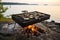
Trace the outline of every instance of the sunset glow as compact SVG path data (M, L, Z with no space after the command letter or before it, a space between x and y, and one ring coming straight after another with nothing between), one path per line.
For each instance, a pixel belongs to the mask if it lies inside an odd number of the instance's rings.
M47 3L52 3L50 2L55 3L60 3L60 0L32 0L34 1L30 0L7 0L9 1L5 0L1 0L4 2L21 2L32 3L42 3L40 2Z

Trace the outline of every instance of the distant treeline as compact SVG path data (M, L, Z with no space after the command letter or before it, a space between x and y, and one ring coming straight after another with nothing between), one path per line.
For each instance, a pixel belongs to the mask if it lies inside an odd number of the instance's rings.
M3 5L36 5L38 4L33 4L25 3L21 3L9 2L2 2Z

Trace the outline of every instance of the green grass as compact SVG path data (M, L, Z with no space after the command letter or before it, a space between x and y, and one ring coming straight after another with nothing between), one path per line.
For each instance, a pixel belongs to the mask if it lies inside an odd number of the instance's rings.
M0 22L12 22L12 20L13 19L9 18L2 17L1 19L0 17Z

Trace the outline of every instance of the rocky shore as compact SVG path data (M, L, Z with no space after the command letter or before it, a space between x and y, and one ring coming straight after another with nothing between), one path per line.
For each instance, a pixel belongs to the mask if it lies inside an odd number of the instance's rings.
M43 28L39 25L42 25L44 29L46 30L45 33L40 34L42 35L37 36L29 35L29 38L26 33L23 33L23 28L21 28L18 24L12 23L8 24L2 23L4 24L0 24L0 40L60 40L60 25L55 24L57 23L51 22L44 22L46 21L39 23L35 24L38 25L39 28ZM8 26L4 28L3 26ZM14 26L15 26L15 27L14 28ZM19 27L18 28L18 26L19 26ZM3 28L3 29L2 30L2 28ZM45 28L46 28L47 29L45 29ZM14 30L13 31L13 29L14 29ZM17 31L17 29L18 29L18 30Z

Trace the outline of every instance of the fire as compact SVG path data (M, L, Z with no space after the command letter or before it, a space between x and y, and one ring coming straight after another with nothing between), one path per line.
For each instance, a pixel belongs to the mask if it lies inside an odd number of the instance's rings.
M33 32L36 32L37 31L37 27L36 29L35 25L30 25L26 27L23 29L28 29Z
M28 29L31 29L32 32L35 32L36 30L35 25L30 25L29 24Z
M27 33L27 35L31 34L32 35L37 36L41 34L41 33L45 31L39 28L35 26L37 25L32 24L34 25L29 25L29 26L22 28L24 29L24 33Z

